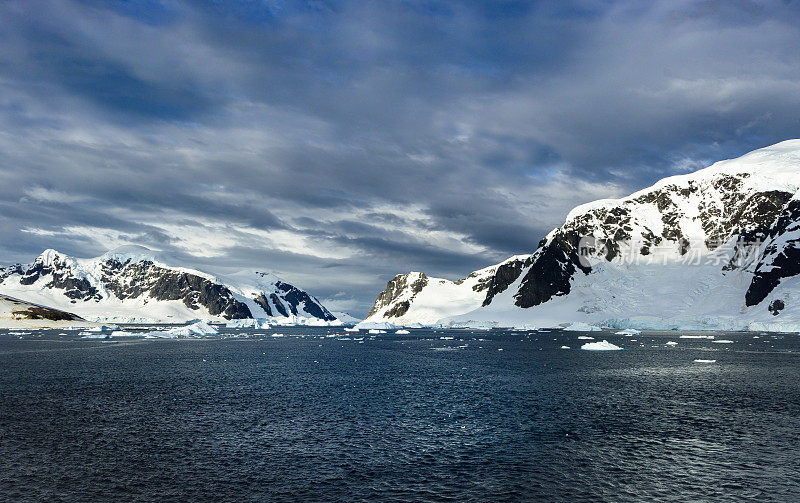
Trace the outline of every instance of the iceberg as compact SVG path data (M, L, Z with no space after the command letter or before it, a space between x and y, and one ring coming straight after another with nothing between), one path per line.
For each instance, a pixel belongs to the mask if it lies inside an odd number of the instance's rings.
M82 339L106 339L110 338L110 333L96 332L82 332L78 335L80 335Z
M599 331L603 330L600 327L582 322L577 322L568 325L562 329L565 331Z
M226 323L226 328L248 328L260 330L265 330L270 328L267 318L246 318L244 319L239 319L231 320Z
M395 334L402 335L407 335L411 333L407 330L403 329L395 331Z
M578 336L577 339L580 340L594 340L594 337L588 336Z
M202 321L196 321L198 322L168 330L150 332L144 336L150 338L167 338L190 337L197 337L205 335L218 335L218 330L207 323Z
M605 340L598 342L593 342L584 344L581 348L582 350L601 351L608 351L621 350L624 349L611 343Z
M498 322L494 321L482 321L469 320L465 321L452 321L447 324L447 328L454 329L464 329L483 330L487 331L498 327Z
M88 332L109 332L120 329L119 328L119 327L115 325L102 325L94 327L93 327L86 330Z
M352 327L359 330L373 330L371 329L380 330L392 330L402 328L387 322L379 322L363 321Z

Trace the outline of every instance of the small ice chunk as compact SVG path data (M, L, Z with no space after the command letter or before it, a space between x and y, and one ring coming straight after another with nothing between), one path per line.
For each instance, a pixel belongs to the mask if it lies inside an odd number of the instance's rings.
M565 346L561 346L561 349L570 349L570 346L569 346L563 345Z
M730 344L734 342L735 341L730 340L720 339L718 340L714 340L710 341L713 343L724 344Z
M407 330L403 329L399 330L398 330L394 333L396 334L403 335L407 335L411 333Z
M616 332L615 331L615 335L620 335L629 336L638 335L641 333L640 331L635 329L629 328L630 329L626 329Z
M594 340L594 337L588 336L578 336L577 339L582 340Z
M717 361L714 359L694 359L696 360L692 360L696 363L714 363Z
M678 345L678 343L674 341L670 341L666 342L666 345L670 346L674 346Z

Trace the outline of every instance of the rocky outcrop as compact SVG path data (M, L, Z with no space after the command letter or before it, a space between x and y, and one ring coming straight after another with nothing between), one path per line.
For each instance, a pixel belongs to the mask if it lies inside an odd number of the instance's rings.
M86 321L74 314L67 312L22 301L22 300L10 297L4 295L0 295L0 305L4 306L2 314L6 315L16 320L38 320L61 321Z
M428 283L428 279L426 275L422 273L411 272L411 273L398 275L388 282L386 287L378 296L373 306L367 316L368 319L379 313L386 318L395 318L402 317L407 311L411 303L415 297Z

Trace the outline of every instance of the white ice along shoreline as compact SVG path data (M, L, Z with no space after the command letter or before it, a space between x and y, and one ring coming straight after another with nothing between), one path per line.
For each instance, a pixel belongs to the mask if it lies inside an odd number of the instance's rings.
M416 272L396 276L380 294L364 323L388 323L396 327L406 325L485 327L555 327L567 325L605 327L617 330L648 330L800 332L800 140L789 140L689 174L667 178L624 198L602 200L578 206L568 214L565 223L548 234L533 254L514 256L498 264L475 271L457 282Z

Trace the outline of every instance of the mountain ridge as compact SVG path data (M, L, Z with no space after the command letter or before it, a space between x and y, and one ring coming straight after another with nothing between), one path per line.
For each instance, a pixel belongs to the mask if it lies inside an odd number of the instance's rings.
M448 292L435 293L429 284L410 297L408 290L385 289L378 297L367 321L400 324L478 321L504 324L556 324L574 322L633 324L638 317L644 326L660 320L665 325L726 326L765 323L800 323L800 304L794 304L790 284L800 271L797 267L800 211L800 140L790 140L748 153L739 158L719 162L693 173L668 177L623 198L599 200L580 205L568 213L563 224L546 235L532 254L512 257L503 262L479 271L494 271L482 278L487 287L479 306L467 309L457 303L450 304L434 322L435 310L418 303L420 298L445 297ZM659 290L671 308L660 306L653 295ZM680 265L692 259L716 264ZM713 290L718 299L700 298ZM404 281L403 274L394 277L395 286ZM408 302L398 315L398 302ZM472 295L475 302L483 292Z
M90 320L121 322L183 322L199 318L215 321L250 318L269 318L273 323L322 324L337 324L337 319L315 297L269 273L256 271L243 271L229 276L217 276L195 269L165 264L156 252L146 248L129 246L109 251L97 257L86 259L75 258L52 249L44 250L31 264L17 264L0 269L0 293L74 312Z

